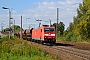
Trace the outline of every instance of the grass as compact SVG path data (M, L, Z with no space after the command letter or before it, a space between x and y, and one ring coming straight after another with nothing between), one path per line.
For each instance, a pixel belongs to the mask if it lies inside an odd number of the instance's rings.
M57 60L57 58L53 58L48 54L42 51L39 47L40 46L34 45L30 44L32 45L27 44L27 41L20 39L16 37L14 38L8 39L8 37L4 37L6 38L0 39L0 60Z

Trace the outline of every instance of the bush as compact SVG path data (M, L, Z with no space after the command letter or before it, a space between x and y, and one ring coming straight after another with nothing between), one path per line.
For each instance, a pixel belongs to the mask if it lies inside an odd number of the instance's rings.
M5 42L3 41L11 40L7 37L9 36L7 36L5 37L1 39L0 38L0 43Z
M13 37L10 39L9 40L6 36L6 38L2 38L4 39L0 44L0 60L52 60L52 56L51 58L49 54L48 56L48 54L43 52L39 47L40 46L34 45L30 44L32 45L27 44L27 41L25 41L16 37L13 38ZM13 40L12 41L12 39L13 39Z
M73 33L74 32L70 32L65 34L64 35L59 37L58 39L60 39L62 41L66 41L77 42L81 42L82 41L81 36Z

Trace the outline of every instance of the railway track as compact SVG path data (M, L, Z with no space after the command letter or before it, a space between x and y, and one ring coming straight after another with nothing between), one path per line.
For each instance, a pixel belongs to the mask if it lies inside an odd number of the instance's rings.
M69 47L57 46L55 47L51 47L51 48L61 51L71 54L75 55L76 56L80 57L86 60L90 60L90 51L82 50L74 48Z
M67 46L46 46L46 45L44 45L42 46L47 53L47 48L49 50L48 53L51 52L52 55L54 55L54 56L59 56L60 57L59 55L61 54L62 57L65 58L65 59L61 59L61 60L66 60L66 59L68 55L71 55L68 57L69 59L67 59L67 60L72 60L73 59L73 60L90 60L90 51L87 50L81 50L81 49L74 48L69 46L68 48ZM66 52L66 55L65 55ZM64 52L62 53L62 52ZM53 51L52 50L53 50ZM51 51L52 51L52 52ZM60 52L61 52L61 53ZM64 53L64 54L63 53ZM65 55L65 56L64 55ZM72 57L72 58L71 57ZM70 58L71 58L71 59ZM74 58L74 59L73 58Z
M53 55L52 56L54 56L54 57L56 56L59 57L61 60L90 60L90 51L88 50L77 49L78 48L70 47L70 46L46 46L46 45L41 45L41 44L38 44L42 50ZM34 44L37 44L37 43L34 43ZM32 42L33 43L33 42Z

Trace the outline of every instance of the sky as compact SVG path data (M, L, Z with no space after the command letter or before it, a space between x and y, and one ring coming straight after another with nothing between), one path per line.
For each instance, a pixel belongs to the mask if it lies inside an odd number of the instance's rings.
M25 29L29 29L29 25L31 29L33 27L37 28L38 26L38 24L39 22L35 20L42 20L41 22L42 26L43 24L47 24L49 25L51 19L51 23L53 23L51 24L56 23L57 19L57 8L59 8L59 22L63 22L65 25L65 29L67 29L67 26L68 28L70 22L73 22L73 17L77 15L77 8L80 6L78 5L84 1L82 0L0 0L0 26L3 26L3 28L5 28L9 27L9 10L7 9L2 9L2 7L4 7L9 8L11 12L11 17L14 19L11 19L11 23L12 22L15 20L15 24L20 26L20 18L22 14L22 25L24 26L21 26ZM12 25L14 24L10 24ZM0 28L1 31L1 27Z

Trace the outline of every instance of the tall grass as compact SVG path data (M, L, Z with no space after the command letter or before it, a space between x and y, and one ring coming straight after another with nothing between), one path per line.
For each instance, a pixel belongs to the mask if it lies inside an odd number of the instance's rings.
M5 37L1 39L0 38L0 43L4 42L5 41L9 40L8 36Z
M1 39L0 42L0 60L53 60L53 59L50 55L47 54L43 52L42 51L39 47L40 46L34 45L30 44L32 45L27 44L27 41L25 41L16 37L14 38L8 39L8 37ZM54 59L55 60L56 60L58 59Z

